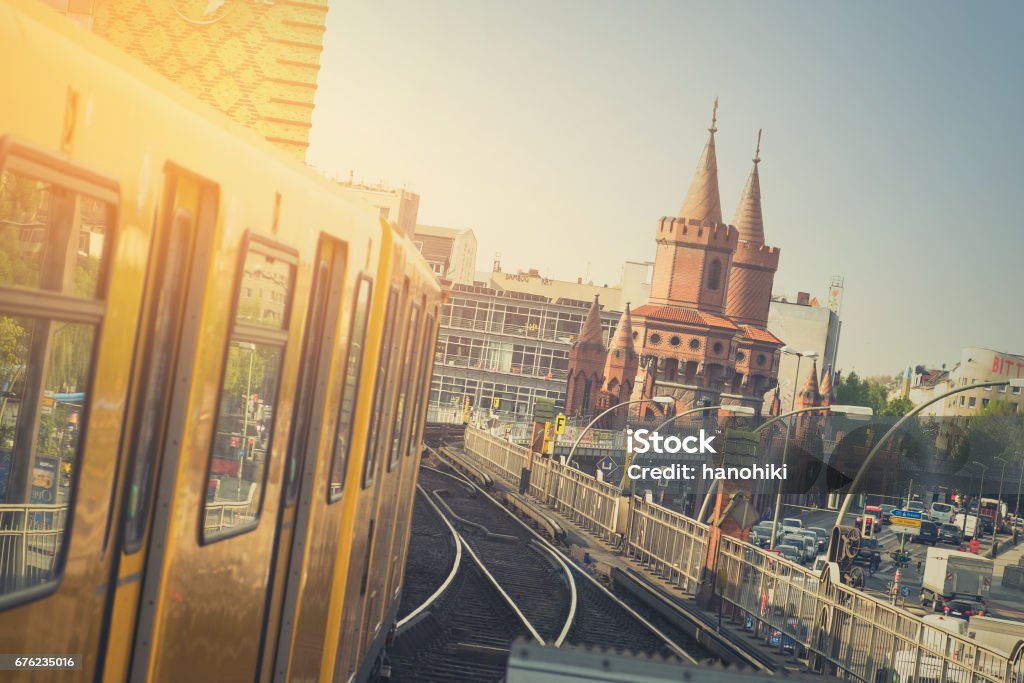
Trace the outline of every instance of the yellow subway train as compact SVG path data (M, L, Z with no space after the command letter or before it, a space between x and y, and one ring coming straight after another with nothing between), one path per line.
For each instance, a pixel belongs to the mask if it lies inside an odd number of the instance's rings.
M75 658L3 673L25 680L136 681L350 681L369 677L396 617L442 289L409 239L371 207L197 102L180 89L34 0L0 0L0 599L0 654Z

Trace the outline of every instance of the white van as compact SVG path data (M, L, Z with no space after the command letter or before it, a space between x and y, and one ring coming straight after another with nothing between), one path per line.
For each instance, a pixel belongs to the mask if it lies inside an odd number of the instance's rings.
M940 523L950 523L955 514L953 506L945 503L936 502L931 505L929 516L931 520Z

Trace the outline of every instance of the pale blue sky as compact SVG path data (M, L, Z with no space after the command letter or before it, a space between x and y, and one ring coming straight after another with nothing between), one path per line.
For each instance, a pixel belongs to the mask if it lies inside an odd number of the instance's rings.
M572 279L587 272L596 283L618 283L622 261L653 259L655 220L678 212L707 134L712 100L720 96L718 152L723 213L730 222L749 170L757 129L764 128L761 175L767 241L783 251L774 291L791 296L801 289L823 298L831 275L847 278L838 366L865 374L896 373L908 364L954 364L963 346L975 345L1024 354L1022 182L1024 178L1024 12L1018 3L665 2L434 0L377 0L331 4L308 160L332 176L405 186L421 194L420 223L473 228L479 240L478 268L487 269L497 251L506 270L534 267L553 277Z

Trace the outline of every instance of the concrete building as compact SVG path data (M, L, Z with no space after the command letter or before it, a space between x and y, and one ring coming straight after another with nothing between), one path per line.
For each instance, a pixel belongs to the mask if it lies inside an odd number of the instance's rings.
M369 204L377 209L381 217L394 222L412 239L415 234L420 196L403 188L389 188L382 184L370 185L355 182L350 175L349 181L339 183L346 193Z
M475 280L475 267L477 255L477 241L472 229L458 229L434 226L417 225L413 239L415 244L438 277L453 282L472 285Z
M717 100L707 143L678 216L659 218L655 235L656 249L648 301L622 317L632 330L633 349L618 348L619 353L635 352L640 356L632 399L660 396L673 396L679 413L696 405L739 404L761 411L764 395L776 386L782 342L766 328L772 287L780 251L765 244L759 173L760 134L752 168L731 226L723 221L719 194L715 140ZM641 402L632 414L646 414L653 406ZM606 390L612 377L602 379Z
M433 410L459 411L468 397L472 406L482 410L493 409L498 398L496 413L508 418L524 419L532 413L536 396L553 397L561 410L564 406L571 345L579 335L593 303L574 299L553 299L537 295L455 283L442 313L429 401ZM620 314L599 307L597 319L590 322L592 335L599 337L602 345L607 345Z
M774 297L769 306L767 326L768 330L793 350L803 353L812 351L816 353L817 367L823 371L834 371L840 336L841 324L839 316L829 308L818 305L818 301L805 292L799 292L794 302L781 297ZM794 393L805 381L811 365L807 359L801 360L796 356L784 353L780 360L778 375L779 397L782 410L786 413L794 403ZM797 374L797 364L800 360L799 378ZM773 398L768 396L765 404Z
M306 158L328 7L327 0L305 0L301 2L244 2L237 0L170 0L161 3L142 0L44 0L52 7L135 57L208 104L300 159Z
M1024 377L1024 356L980 347L965 347L961 353L960 360L946 376L934 382L924 382L915 377L916 384L910 387L909 398L918 405L952 389L985 382ZM925 408L922 414L943 417L966 417L976 414L995 401L1007 401L1014 412L1022 412L1024 401L1020 387L987 387L960 393Z
M596 284L592 282L585 282L582 277L572 281L545 277L535 268L513 272L495 270L488 274L487 281L490 286L498 290L531 294L554 300L562 298L580 300L588 302L595 296L599 296L603 307L607 310L623 311L626 301L622 295L622 289L619 285ZM500 268L500 264L496 264L496 268Z

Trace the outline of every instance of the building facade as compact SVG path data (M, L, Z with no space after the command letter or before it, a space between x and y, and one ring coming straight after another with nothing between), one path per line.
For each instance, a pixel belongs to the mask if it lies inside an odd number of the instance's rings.
M918 382L910 388L908 398L917 404L927 401L952 389L987 382L1024 378L1024 356L980 347L965 347L961 353L960 360L942 381L927 384ZM996 401L1007 402L1014 413L1024 412L1024 397L1020 387L1003 386L982 388L966 391L947 398L924 409L923 414L941 417L967 417L976 414Z
M477 254L477 241L472 229L458 229L435 226L417 225L413 239L415 244L437 277L453 282L472 285L475 280L475 270Z
M390 188L382 184L374 185L368 185L356 182L350 177L349 181L339 183L340 187L349 195L359 199L376 208L383 219L393 221L408 237L413 238L416 228L420 196L403 188Z
M328 7L327 0L305 0L301 2L270 2L247 0L170 0L161 3L136 0L45 0L48 5L140 60L203 101L299 159L306 159Z
M460 410L468 398L473 409L490 410L506 418L523 419L532 414L534 399L538 396L554 398L559 409L564 409L571 345L579 335L593 303L585 301L563 298L553 300L544 296L497 290L493 288L455 283L441 317L430 396L431 406L438 410ZM599 310L597 321L602 345L607 346L620 315L615 311Z
M765 394L776 387L782 342L766 328L772 287L780 253L778 249L765 244L759 175L760 134L752 168L731 226L723 221L719 193L715 139L716 119L713 114L709 136L690 187L678 215L659 219L655 230L656 255L651 274L650 296L647 303L634 309L627 318L638 363L633 400L665 395L675 399L677 413L698 405L739 404L761 411ZM654 411L650 402L634 405L637 415Z
M795 303L778 297L770 303L767 327L770 332L785 342L789 348L804 354L813 351L817 360L817 367L824 372L835 370L841 327L840 317L829 308L821 306L805 292L799 292ZM779 398L782 408L787 412L795 403L795 393L805 380L810 369L810 361L791 354L783 354L780 359L778 377ZM765 405L772 400L772 396L767 396Z

